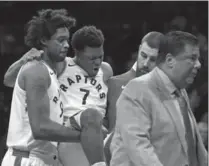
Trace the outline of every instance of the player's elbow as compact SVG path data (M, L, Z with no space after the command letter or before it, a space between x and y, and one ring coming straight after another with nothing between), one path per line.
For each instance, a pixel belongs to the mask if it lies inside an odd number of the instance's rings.
M41 140L45 140L46 130L47 132L45 125L39 124L37 125L31 125L32 132L34 139Z
M32 132L34 139L41 139L41 134L40 130L36 129L32 129Z
M39 125L31 125L31 128L34 139L42 139L42 133L41 129Z

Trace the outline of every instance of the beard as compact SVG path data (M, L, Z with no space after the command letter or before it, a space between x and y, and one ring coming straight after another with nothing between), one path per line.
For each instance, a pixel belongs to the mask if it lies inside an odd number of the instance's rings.
M149 73L149 72L148 68L139 68L141 69L137 68L136 73L136 77L139 77L145 74Z

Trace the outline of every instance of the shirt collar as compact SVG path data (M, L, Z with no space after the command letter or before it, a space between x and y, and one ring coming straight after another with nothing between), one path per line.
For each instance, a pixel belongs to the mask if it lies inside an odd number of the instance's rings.
M132 68L136 73L137 63L136 61L132 67Z

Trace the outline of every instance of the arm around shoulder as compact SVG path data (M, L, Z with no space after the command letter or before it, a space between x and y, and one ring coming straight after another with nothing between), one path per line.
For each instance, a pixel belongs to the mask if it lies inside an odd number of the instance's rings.
M17 61L12 64L6 72L4 76L4 82L3 80L4 85L10 87L14 87L17 76L19 71L22 66L23 66L24 63L21 59Z
M17 61L12 64L7 71L4 76L4 85L10 87L14 87L16 79L20 69L25 63L34 59L37 59L38 60L43 51L40 51L34 48L31 49L27 52Z

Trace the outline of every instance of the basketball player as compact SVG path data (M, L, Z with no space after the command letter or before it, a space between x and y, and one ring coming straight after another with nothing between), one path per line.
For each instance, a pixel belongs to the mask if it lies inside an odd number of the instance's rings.
M102 126L102 120L105 114L106 106L107 84L107 80L113 75L112 70L109 64L102 62L104 54L103 48L104 38L102 32L93 26L85 26L73 34L72 40L72 44L75 54L75 58L66 58L65 61L61 62L57 65L57 70L59 74L59 79L61 91L61 95L63 99L64 119L64 125L75 129L81 131L81 143L74 143L66 144L60 143L59 150L60 158L64 166L72 165L77 166L89 166L89 164L104 165L103 138L102 128L105 130ZM20 61L15 63L10 67L5 75L5 79L8 85L12 86L12 80L15 76L15 70L18 70L18 62L20 66ZM37 51L36 56L38 57L40 53ZM27 53L24 57L23 59L27 59Z
M68 43L69 35L69 29L75 24L75 20L67 15L67 11L63 9L55 10L48 9L46 10L39 11L38 16L32 18L32 19L28 24L27 34L25 38L25 41L28 46L44 50L40 61L35 61L29 62L22 66L18 74L14 87L8 133L7 140L8 151L6 153L2 162L2 166L32 166L30 165L39 166L59 166L59 161L57 155L57 142L80 141L80 132L71 129L61 125L63 113L62 103L60 99L60 91L55 69L56 63L64 60L66 56L69 47Z
M89 162L92 165L100 162L100 165L105 165L104 160L103 143L102 120L105 115L106 109L107 81L112 74L112 69L109 64L103 62L102 64L104 53L103 49L104 37L102 31L93 26L85 26L73 34L71 44L75 54L75 58L66 58L66 66L63 73L59 75L60 87L62 90L64 106L64 125L71 127L81 131L81 143L61 143L59 147L60 158L64 166L68 166L72 165L77 166L89 166ZM77 157L77 156L79 156L79 161Z

